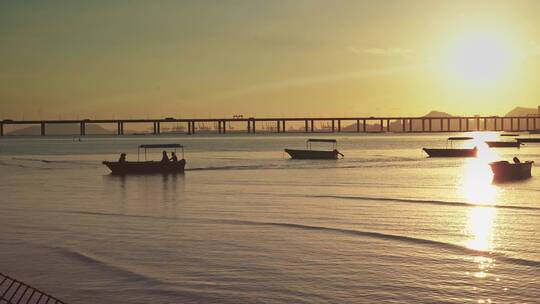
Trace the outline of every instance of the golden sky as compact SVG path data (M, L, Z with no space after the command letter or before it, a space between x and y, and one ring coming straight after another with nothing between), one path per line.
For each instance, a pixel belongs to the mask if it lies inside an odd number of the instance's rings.
M28 118L213 117L241 114L245 116L319 116L422 115L434 110L466 115L478 114L495 115L503 114L515 106L536 107L540 102L540 1L495 1L331 0L139 1L40 1L0 1L0 118Z

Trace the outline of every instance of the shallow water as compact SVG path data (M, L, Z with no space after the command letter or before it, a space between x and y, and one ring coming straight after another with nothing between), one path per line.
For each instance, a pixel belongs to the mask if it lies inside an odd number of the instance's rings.
M306 135L266 136L241 135L181 137L89 137L75 142L70 138L0 138L0 270L71 303L496 303L535 303L540 296L540 177L513 183L492 184L488 161L518 156L522 159L540 160L540 145L488 150L483 147L477 159L429 159L420 151L423 146L444 146L448 134L426 135L335 135L346 158L336 161L293 161L283 156L283 147L303 147ZM183 175L111 176L100 161L116 159L121 152L128 152L128 160L137 158L137 145L144 143L179 143L186 144L187 172ZM479 139L497 137L491 133L473 133ZM536 165L532 175L540 175ZM160 158L159 151L149 157Z

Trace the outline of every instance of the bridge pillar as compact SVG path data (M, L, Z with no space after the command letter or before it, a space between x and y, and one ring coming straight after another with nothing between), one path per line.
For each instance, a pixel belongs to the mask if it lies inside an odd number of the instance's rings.
M363 132L366 133L367 129L367 125L366 124L367 122L364 118L363 123Z
M222 121L222 133L225 134L226 132L226 121Z
M332 118L331 125L332 133L336 132L335 131L335 122Z
M518 127L517 125L518 128L517 131L520 131L521 129L521 119L519 118L517 119L518 123Z
M383 123L384 123L382 119L380 121L380 130L381 134L383 131L383 127L384 127Z
M337 121L338 125L338 132L341 132L341 120L339 120Z
M483 130L486 131L487 131L487 118L484 118L483 123Z
M43 121L41 124L41 136L45 136L46 134L46 125Z
M284 120L282 120L282 132L285 133L286 133L286 121Z
M386 122L386 132L390 132L390 121L389 118Z
M422 132L425 132L425 119L422 119Z
M309 128L308 124L308 120L305 120L305 133L308 133Z
M533 130L536 130L537 126L537 118L535 118L537 117L533 118Z
M511 130L509 131L514 131L514 119L512 118L510 118L511 124L511 128L510 126Z
M469 130L469 120L467 117L466 122L466 132L470 131Z
M356 132L359 133L360 133L360 121L358 118L356 121Z
M2 123L0 123L0 136L4 136L4 124Z
M529 131L529 124L530 126L529 121L529 117L527 117L526 120L526 131Z
M85 128L86 126L85 122L80 122L80 136L84 136L86 135Z
M401 122L402 124L402 132L405 133L406 131L406 120L404 119L403 118Z
M459 120L459 130L457 131L462 132L462 118L461 117L457 120Z
M277 133L280 133L281 131L281 122L282 121L278 120L276 122L277 129Z
M413 130L413 119L409 119L409 132L411 132L412 134Z
M432 132L432 120L430 117L428 120L429 132Z
M312 118L311 123L311 133L314 133L315 131L314 125L314 121Z

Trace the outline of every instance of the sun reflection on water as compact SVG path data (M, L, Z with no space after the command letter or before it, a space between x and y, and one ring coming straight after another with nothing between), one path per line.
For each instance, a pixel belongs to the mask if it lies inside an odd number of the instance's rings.
M496 209L492 207L474 207L469 213L467 232L470 238L465 245L471 249L483 251L488 251L492 249L494 220L496 216Z
M498 159L498 155L484 143L485 140L492 139L493 134L489 133L479 133L474 136L475 143L479 150L476 158L470 160L465 164L462 178L460 182L460 191L463 198L469 203L486 206L474 207L469 211L466 232L469 239L466 243L467 248L482 251L490 251L493 247L494 223L497 211L493 206L497 204L497 199L500 189L492 183L493 175L489 166L489 163ZM485 271L482 269L474 275L479 278L485 277ZM486 264L481 262L481 267Z

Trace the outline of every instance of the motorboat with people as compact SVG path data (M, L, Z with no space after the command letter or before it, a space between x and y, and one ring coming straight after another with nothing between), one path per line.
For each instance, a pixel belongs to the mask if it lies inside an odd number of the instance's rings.
M138 146L137 161L126 161L126 153L122 153L118 161L103 161L102 163L110 169L113 174L150 174L161 173L165 174L184 173L186 162L184 158L184 146L179 144L147 144ZM147 161L147 151L150 149L163 149L161 161ZM181 149L182 156L179 161L176 155L178 149ZM171 153L171 158L169 158L166 149L173 150ZM144 150L144 160L141 160L141 154Z
M337 150L337 140L333 139L308 139L306 142L306 149L284 149L284 151L290 155L292 159L338 159L339 156L344 157L342 153ZM312 143L328 143L332 144L332 150L316 150L312 149Z
M429 157L476 157L478 153L478 149L476 146L472 148L453 148L453 141L465 141L472 140L474 137L467 137L463 136L461 137L450 137L447 139L447 143L445 148L423 148L423 151L427 153Z
M520 148L521 144L520 142L516 140L517 141L485 141L486 144L491 148L505 148L503 147L512 148Z
M528 161L522 162L515 156L512 163L505 160L493 162L489 164L494 175L493 180L497 181L518 180L530 178L532 176L531 172L534 161Z

